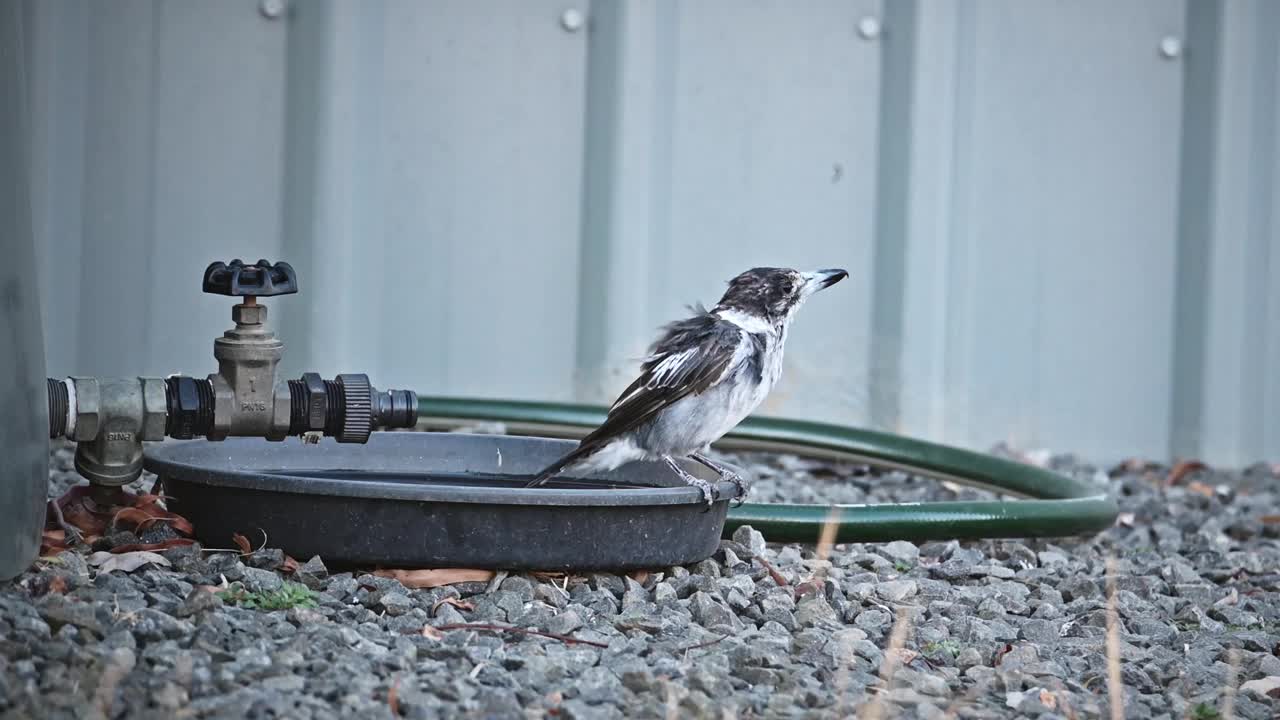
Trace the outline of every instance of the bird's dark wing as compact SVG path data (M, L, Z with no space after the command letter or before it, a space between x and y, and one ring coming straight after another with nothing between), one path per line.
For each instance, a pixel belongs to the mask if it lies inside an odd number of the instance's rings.
M667 326L662 336L650 349L650 353L642 365L640 375L619 397L611 407L604 423L583 440L582 445L590 445L599 439L610 438L637 427L665 408L691 394L700 394L723 380L737 353L741 352L747 337L739 327L702 310L693 317Z
M737 354L748 350L751 341L739 327L697 308L693 317L668 325L659 339L651 346L649 355L643 362L640 375L612 405L604 422L582 440L576 448L540 472L526 487L540 485L579 459L590 455L619 435L635 428L686 396L701 393L723 381Z

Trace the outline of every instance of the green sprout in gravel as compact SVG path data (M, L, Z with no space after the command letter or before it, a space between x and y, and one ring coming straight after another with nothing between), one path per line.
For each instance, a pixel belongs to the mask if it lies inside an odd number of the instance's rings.
M932 642L925 645L923 649L926 655L936 657L942 653L947 653L953 660L959 655L961 648L958 642L953 639L947 639L939 642Z
M1219 711L1213 706L1207 703L1201 702L1194 707L1190 715L1191 720L1218 720L1222 717Z
M894 564L895 571L900 574L904 574L913 569L913 565L910 563L903 560L897 560Z
M217 594L225 603L236 605L247 609L272 610L285 610L297 607L316 608L315 592L303 585L286 581L279 590L252 592L245 589L241 583L237 582Z

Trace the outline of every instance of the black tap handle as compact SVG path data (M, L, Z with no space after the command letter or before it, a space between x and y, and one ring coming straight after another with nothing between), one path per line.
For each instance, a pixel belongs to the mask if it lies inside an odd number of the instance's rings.
M295 270L286 262L271 263L263 258L255 264L246 264L237 258L228 264L219 261L209 265L205 272L203 282L203 292L231 296L269 296L293 294L298 291Z

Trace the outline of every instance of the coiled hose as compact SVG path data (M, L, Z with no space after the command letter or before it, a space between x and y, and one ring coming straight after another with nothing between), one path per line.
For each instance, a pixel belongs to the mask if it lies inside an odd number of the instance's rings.
M866 464L949 481L1025 499L1002 501L821 505L749 503L730 509L723 534L727 537L740 526L751 525L772 541L814 542L828 523L836 523L834 542L877 542L1077 536L1097 532L1114 524L1119 507L1103 490L1048 470L1010 460L897 435L825 423L752 416L715 445L722 450L764 450ZM511 434L579 438L604 420L606 409L588 405L428 396L419 393L419 426L439 429L461 421L502 422Z

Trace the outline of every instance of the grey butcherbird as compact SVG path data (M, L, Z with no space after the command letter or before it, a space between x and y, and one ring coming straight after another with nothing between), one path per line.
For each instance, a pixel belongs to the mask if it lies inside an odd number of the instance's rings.
M846 270L834 269L804 272L783 268L752 268L734 278L718 304L709 311L697 306L693 316L667 325L644 359L640 375L613 403L604 422L569 453L543 470L527 487L537 486L566 469L590 472L608 471L635 460L662 460L687 483L700 489L709 505L715 501L711 484L686 472L673 458L688 456L736 484L741 494L745 492L741 478L704 455L711 445L759 407L780 376L787 332L796 312L810 295L847 277Z

